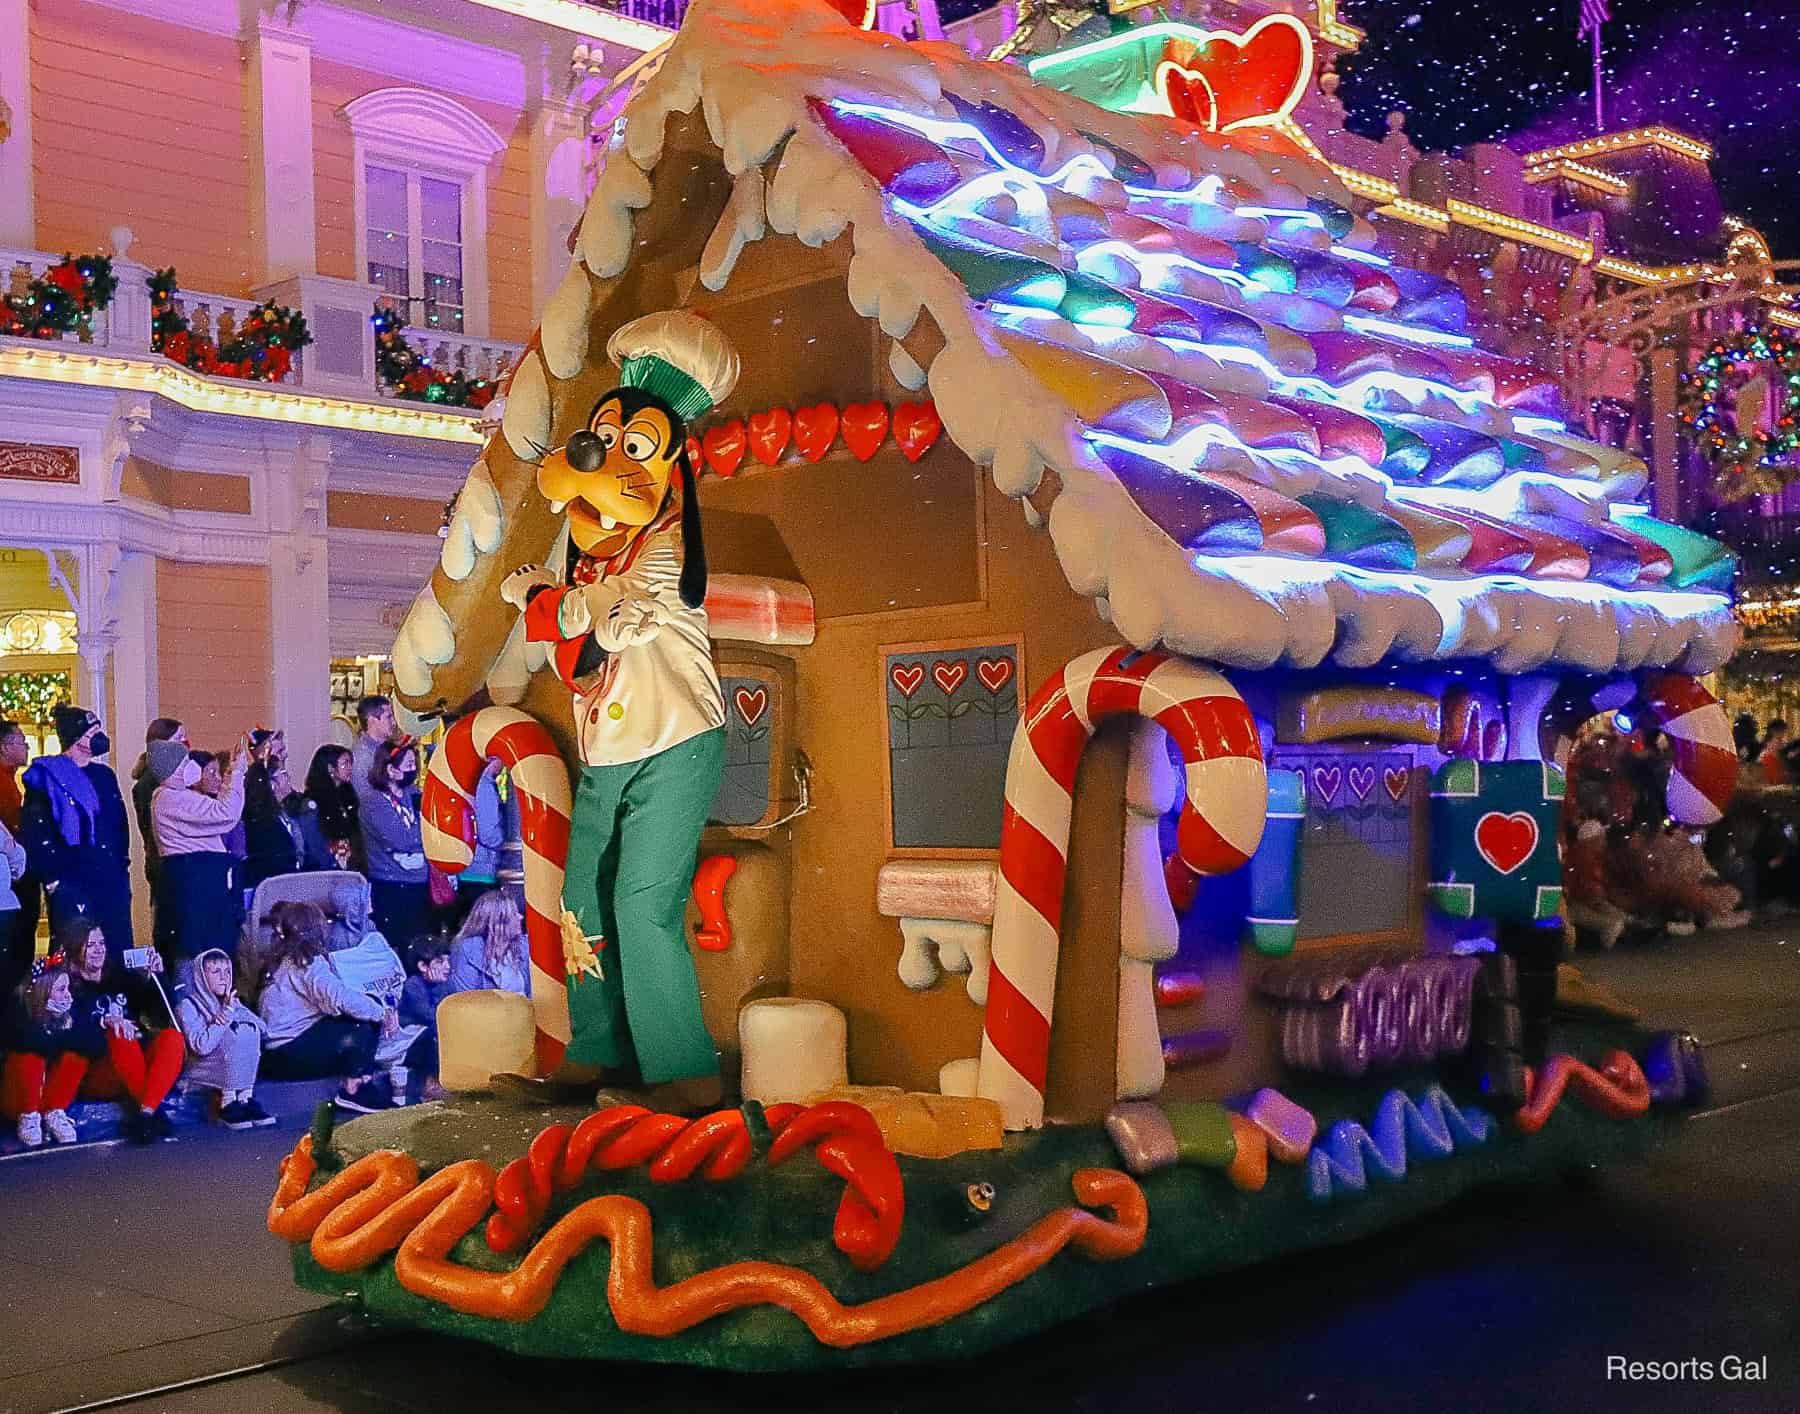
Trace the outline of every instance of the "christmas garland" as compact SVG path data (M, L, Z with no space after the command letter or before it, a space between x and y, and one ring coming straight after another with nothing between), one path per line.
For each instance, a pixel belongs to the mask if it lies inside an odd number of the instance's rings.
M28 284L23 294L0 297L0 335L53 339L69 332L91 332L93 313L107 308L118 285L108 257L96 254L79 257L65 255L62 261Z
M376 338L377 375L383 385L393 389L398 397L478 410L486 407L499 391L494 381L479 377L472 378L462 371L448 372L433 366L430 358L415 351L403 333L403 321L398 311L378 303L370 319Z
M72 699L70 676L67 672L16 672L0 675L0 718L40 726L48 725L57 706Z
M175 304L179 286L173 266L150 274L145 281L152 298L152 347L170 359L204 374L275 383L283 380L291 370L293 354L313 342L303 314L270 301L255 310L221 342L194 332L188 319Z
M1745 329L1735 343L1716 339L1683 382L1678 405L1680 420L1694 433L1699 452L1713 470L1718 491L1727 500L1779 491L1800 475L1793 459L1800 446L1800 347L1778 332L1766 332L1754 326ZM1780 379L1780 405L1773 428L1766 434L1739 426L1721 407L1722 394L1739 391L1760 365L1767 365L1768 376Z

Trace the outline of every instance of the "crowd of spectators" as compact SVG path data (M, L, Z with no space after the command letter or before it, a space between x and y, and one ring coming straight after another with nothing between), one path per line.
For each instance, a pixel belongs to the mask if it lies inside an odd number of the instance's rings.
M390 701L375 695L360 702L354 747L321 746L296 784L282 731L256 730L226 752L196 750L179 720L156 719L131 776L129 808L109 756L113 747L99 718L89 709L63 705L53 716L60 752L34 760L19 727L0 720L0 1074L5 1112L25 1147L77 1140L71 1109L80 1098L117 1101L126 1137L142 1142L175 1137L168 1104L179 1089L199 1094L218 1123L239 1130L275 1123L256 1097L257 1080L338 1079L338 1105L365 1113L437 1095L436 1006L457 990L529 990L522 917L497 878L504 835L497 765L484 774L476 801L477 849L465 876L454 882L428 865L421 836L419 742L398 732ZM142 941L133 934L130 810L138 822L153 936ZM37 938L46 913L50 945L40 954Z

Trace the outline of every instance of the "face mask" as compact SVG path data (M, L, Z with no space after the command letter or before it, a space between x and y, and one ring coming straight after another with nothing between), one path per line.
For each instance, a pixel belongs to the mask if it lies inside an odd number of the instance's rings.
M410 784L416 779L417 775L416 769L401 772L400 777L402 784Z
M190 758L182 763L168 783L176 789L190 789L200 781L202 774L202 768Z
M46 1010L53 1016L62 1016L67 1014L72 1010L73 998L70 993L49 995L45 1003Z
M111 745L109 737L103 732L95 732L89 741L89 749L92 755L97 758L109 755Z

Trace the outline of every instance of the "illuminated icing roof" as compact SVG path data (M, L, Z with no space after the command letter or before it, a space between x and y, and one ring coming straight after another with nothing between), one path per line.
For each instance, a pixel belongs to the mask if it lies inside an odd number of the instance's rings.
M1067 577L1132 643L1246 667L1482 656L1511 672L1554 662L1596 671L1667 665L1704 672L1728 657L1737 633L1725 597L1734 564L1723 547L1627 508L1647 479L1640 461L1564 433L1557 385L1549 374L1474 346L1460 294L1446 282L1387 261L1334 176L1268 128L1217 136L1155 115L1109 112L1033 81L1022 67L975 62L959 49L858 31L815 0L695 0L665 60L632 101L583 221L578 256L596 277L616 276L633 254L633 211L647 204L668 116L700 105L737 189L701 264L704 285L724 289L743 244L772 230L818 246L851 228L850 300L898 341L928 317L945 338L927 378L948 435L1012 497L1026 498L1055 472L1047 523ZM551 374L570 377L587 355L588 283L578 270L547 308L540 342ZM514 385L502 427L520 456L549 433L542 376L528 359ZM890 366L911 387L924 378L898 344Z

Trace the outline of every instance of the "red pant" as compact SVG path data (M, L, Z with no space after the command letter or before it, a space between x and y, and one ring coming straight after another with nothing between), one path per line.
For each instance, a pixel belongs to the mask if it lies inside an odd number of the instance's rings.
M181 1073L185 1055L185 1041L179 1030L170 1027L149 1039L123 1040L115 1033L107 1031L108 1056L93 1068L86 1090L100 1095L117 1094L118 1088L144 1109L154 1109L161 1105ZM105 1081L116 1076L117 1088L106 1085Z
M49 1062L36 1054L14 1053L6 1058L3 1075L5 1112L10 1118L50 1110L65 1109L75 1098L81 1082L89 1067L88 1058L74 1052L66 1052Z

